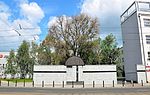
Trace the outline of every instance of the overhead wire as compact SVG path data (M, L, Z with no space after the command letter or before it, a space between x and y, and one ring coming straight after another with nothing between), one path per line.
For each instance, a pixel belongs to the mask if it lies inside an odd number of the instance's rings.
M42 27L44 28L40 27L35 27L25 28L21 27L20 23L19 26L20 29L9 29L11 30L7 29L9 30L5 29L0 29L1 34L3 32L9 31L13 31L13 30L17 32L19 35L20 36L16 35L0 35L0 37L21 37L34 36L32 37L36 36L40 36L45 35L47 34L35 34L25 35L27 34L22 35L17 31L24 30L30 30L43 29L47 29L47 30L51 28ZM119 29L120 31L121 27L113 26L114 27L104 26L100 26L100 29L104 30L113 29ZM115 35L120 35L121 36L122 35L121 32L116 32L114 30L110 30L115 32L112 32L107 33L106 30L104 34L104 31L99 33L101 34L99 35L108 34L110 34L111 33ZM139 35L139 33L127 33L129 34L125 34L128 35ZM133 38L129 38L131 39L125 39L127 40L139 40L139 39ZM120 38L116 37L116 40L126 40L124 39L119 37ZM10 27L11 27L9 24L1 19L4 23ZM139 28L137 27L125 27L128 28ZM8 42L11 43L17 43L17 41L13 42ZM150 34L148 33L142 33L145 34ZM146 28L148 27L144 27L142 28ZM143 39L140 39L140 41L141 40Z
M8 43L8 41L4 43L5 42L0 42L0 44L6 45L11 44L16 44L24 42L22 41L24 40L20 40L16 41L9 41ZM34 41L32 40L25 40L28 41Z

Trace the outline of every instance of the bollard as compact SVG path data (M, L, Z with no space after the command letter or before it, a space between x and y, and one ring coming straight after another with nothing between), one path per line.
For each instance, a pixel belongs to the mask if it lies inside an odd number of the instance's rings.
M32 81L32 87L34 87L34 81Z
M42 87L44 87L44 81L42 81Z
M141 80L141 83L143 87L143 80Z
M114 86L114 79L113 81L113 88Z
M24 81L24 85L23 85L25 88L25 79Z
M9 85L9 79L8 81L8 87Z
M122 85L124 88L125 83L126 82L122 81Z
M133 87L134 87L134 83L132 79L131 82Z
M62 87L64 88L64 80L62 84L63 86Z
M95 86L95 82L93 80L93 89Z
M0 87L1 85L1 79L0 81Z
M55 84L53 80L53 82L53 87L56 87L54 86Z
M103 83L103 87L105 87L104 84L104 80Z
M72 80L72 88L74 88L74 84Z
M15 82L15 87L17 87L17 79Z
M83 82L83 89L84 87L84 80Z

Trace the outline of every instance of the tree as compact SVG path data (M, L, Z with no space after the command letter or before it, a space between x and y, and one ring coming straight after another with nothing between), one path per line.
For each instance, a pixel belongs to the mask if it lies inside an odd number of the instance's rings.
M101 54L101 64L116 64L117 63L117 59L120 55L120 52L118 47L117 46L116 40L114 36L111 34L107 36L106 36L104 40L101 40L100 44Z
M55 53L55 55L60 57L60 62L64 63L70 56L78 56L82 58L82 60L85 55L83 54L91 49L96 48L94 47L93 46L93 41L97 40L98 39L99 29L99 24L97 19L96 18L92 18L87 15L83 14L79 14L81 15L70 17L64 17L66 16L58 17L55 23L49 27L49 33L46 38L43 42L44 45L48 45L50 47L54 49Z
M86 64L90 64L95 65L100 63L100 45L99 47L100 42L100 38L93 41L89 42L88 43L89 44L91 44L90 47L86 47L88 49L84 49L86 45L87 43L86 44L85 42L82 46L84 46L79 49L82 51L79 52L81 56L81 57L84 61ZM85 46L83 45L85 44Z
M31 63L30 65L31 59L29 53L29 43L25 41L23 41L23 42L20 46L17 52L16 59L17 57L17 64L19 68L19 73L20 71L21 78L25 78L27 74L28 74L30 70L30 67Z
M52 64L51 59L51 52L50 48L49 48L44 45L39 45L38 49L37 53L38 51L37 60L38 58L38 63L41 65L51 65Z
M120 53L119 58L118 56L116 63L117 61L117 76L120 77L125 77L124 67L123 62L123 47L122 47L120 48L119 49Z
M38 52L38 45L34 42L32 40L30 48L30 53L29 51L30 55L30 61L29 59L30 63L29 61L30 65L29 63L28 68L29 71L28 72L29 78L32 78L33 76L33 69L35 64L38 64L38 60L37 56Z
M38 64L38 58L37 60L38 50L38 46L39 48L38 44L34 43L36 42L31 42L30 51L30 56L33 62L31 63L36 64Z
M5 74L10 74L12 79L13 77L14 79L14 77L17 72L16 58L14 50L11 50L7 59L7 62L5 70Z

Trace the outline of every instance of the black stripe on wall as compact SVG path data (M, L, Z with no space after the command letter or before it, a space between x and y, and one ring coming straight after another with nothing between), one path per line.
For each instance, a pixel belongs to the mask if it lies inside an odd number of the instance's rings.
M83 73L103 73L108 72L106 73L111 72L117 72L115 71L83 71Z
M66 73L66 71L34 71L34 73Z
M144 70L137 70L137 72L147 72Z

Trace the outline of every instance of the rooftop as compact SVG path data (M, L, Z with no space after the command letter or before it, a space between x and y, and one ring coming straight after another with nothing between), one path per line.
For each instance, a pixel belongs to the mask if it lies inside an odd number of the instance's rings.
M132 3L129 7L121 16L121 23L122 23L127 19L129 19L127 18L135 12L138 11L150 12L150 1L136 1Z
M66 61L65 65L68 66L83 66L84 64L83 60L81 58L74 56L72 57L71 57Z

